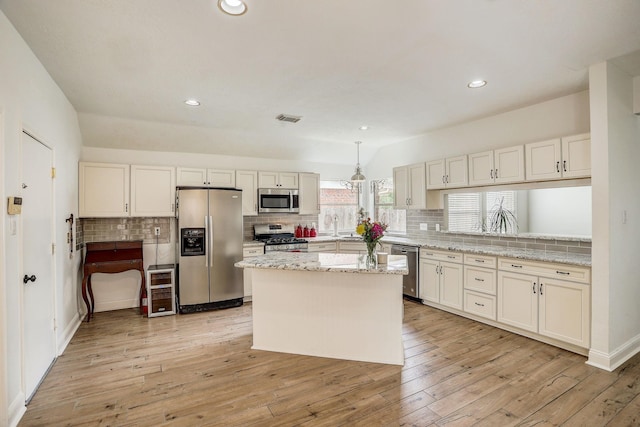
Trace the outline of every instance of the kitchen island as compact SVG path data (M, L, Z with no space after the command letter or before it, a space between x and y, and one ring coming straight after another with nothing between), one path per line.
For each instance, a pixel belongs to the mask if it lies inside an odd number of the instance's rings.
M402 291L402 275L408 274L406 256L389 256L387 264L368 268L365 255L332 253L309 253L275 252L237 262L236 267L251 269L253 292L252 306L253 320L253 349L361 361L403 365L404 359L402 340L403 302Z

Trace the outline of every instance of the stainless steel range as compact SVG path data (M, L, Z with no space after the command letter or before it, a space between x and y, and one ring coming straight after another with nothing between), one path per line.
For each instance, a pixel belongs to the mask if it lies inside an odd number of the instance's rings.
M308 245L307 240L294 237L294 225L276 224L256 224L254 227L254 239L265 243L265 253L275 251L306 252Z

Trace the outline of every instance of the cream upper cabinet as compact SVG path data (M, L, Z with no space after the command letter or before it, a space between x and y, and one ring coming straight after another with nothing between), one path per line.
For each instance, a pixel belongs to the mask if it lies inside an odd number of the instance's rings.
M207 185L207 169L201 168L187 168L177 167L177 186L202 186Z
M175 215L175 199L176 181L175 168L171 167L131 165L131 216L138 217L170 217Z
M201 186L222 187L235 188L235 171L233 170L210 169L200 168L177 168L177 186Z
M258 171L258 188L275 188L298 189L298 173L285 172Z
M468 186L468 155L454 157L428 162L426 164L426 185L428 190L435 189L463 187Z
M79 162L79 217L126 217L130 215L129 202L129 193L130 165L114 164Z
M590 134L583 134L561 138L562 152L562 172L563 178L570 178L591 177L591 143Z
M236 188L236 174L234 170L207 169L207 185L214 187L232 188Z
M237 170L235 180L237 188L242 189L242 211L243 215L250 216L258 214L257 184L258 180L258 171L249 171Z
M526 181L532 181L587 177L591 176L590 134L582 134L573 136L532 143L525 145L526 171Z
M426 209L426 170L425 163L419 163L415 164L396 168L393 169L394 195L394 205L396 208L419 209Z
M320 213L320 203L319 199L320 193L319 183L321 175L313 173L299 173L299 214L312 214L316 215Z
M525 146L526 168L526 180L530 181L539 180L552 180L562 178L561 169L561 141L559 137L555 139L527 144Z
M469 155L469 186L478 186L509 183L520 182L524 181L525 177L524 146L517 146L487 151Z

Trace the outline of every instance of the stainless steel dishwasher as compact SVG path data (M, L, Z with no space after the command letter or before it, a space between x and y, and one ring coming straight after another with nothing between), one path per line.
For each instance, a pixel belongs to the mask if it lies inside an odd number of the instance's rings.
M419 276L418 272L419 264L419 247L412 246L398 245L391 245L391 255L406 255L409 274L403 276L403 295L405 295L415 299L419 299Z

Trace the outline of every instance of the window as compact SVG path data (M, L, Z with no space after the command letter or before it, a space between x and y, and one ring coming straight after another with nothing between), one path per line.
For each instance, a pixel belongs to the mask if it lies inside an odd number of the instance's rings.
M334 219L337 219L338 228L338 232L354 232L357 225L358 195L357 191L345 188L339 181L327 180L320 180L320 211L318 228L318 232L332 234L334 231Z
M490 219L491 213L494 207L502 203L502 207L512 212L517 216L517 200L516 191L490 191L481 193L457 193L448 195L448 230L456 232L483 232L500 231L490 229Z
M406 234L406 210L402 209L394 209L393 179L389 178L384 180L378 185L374 185L374 204L375 220L382 222L388 225L387 230L388 233Z

